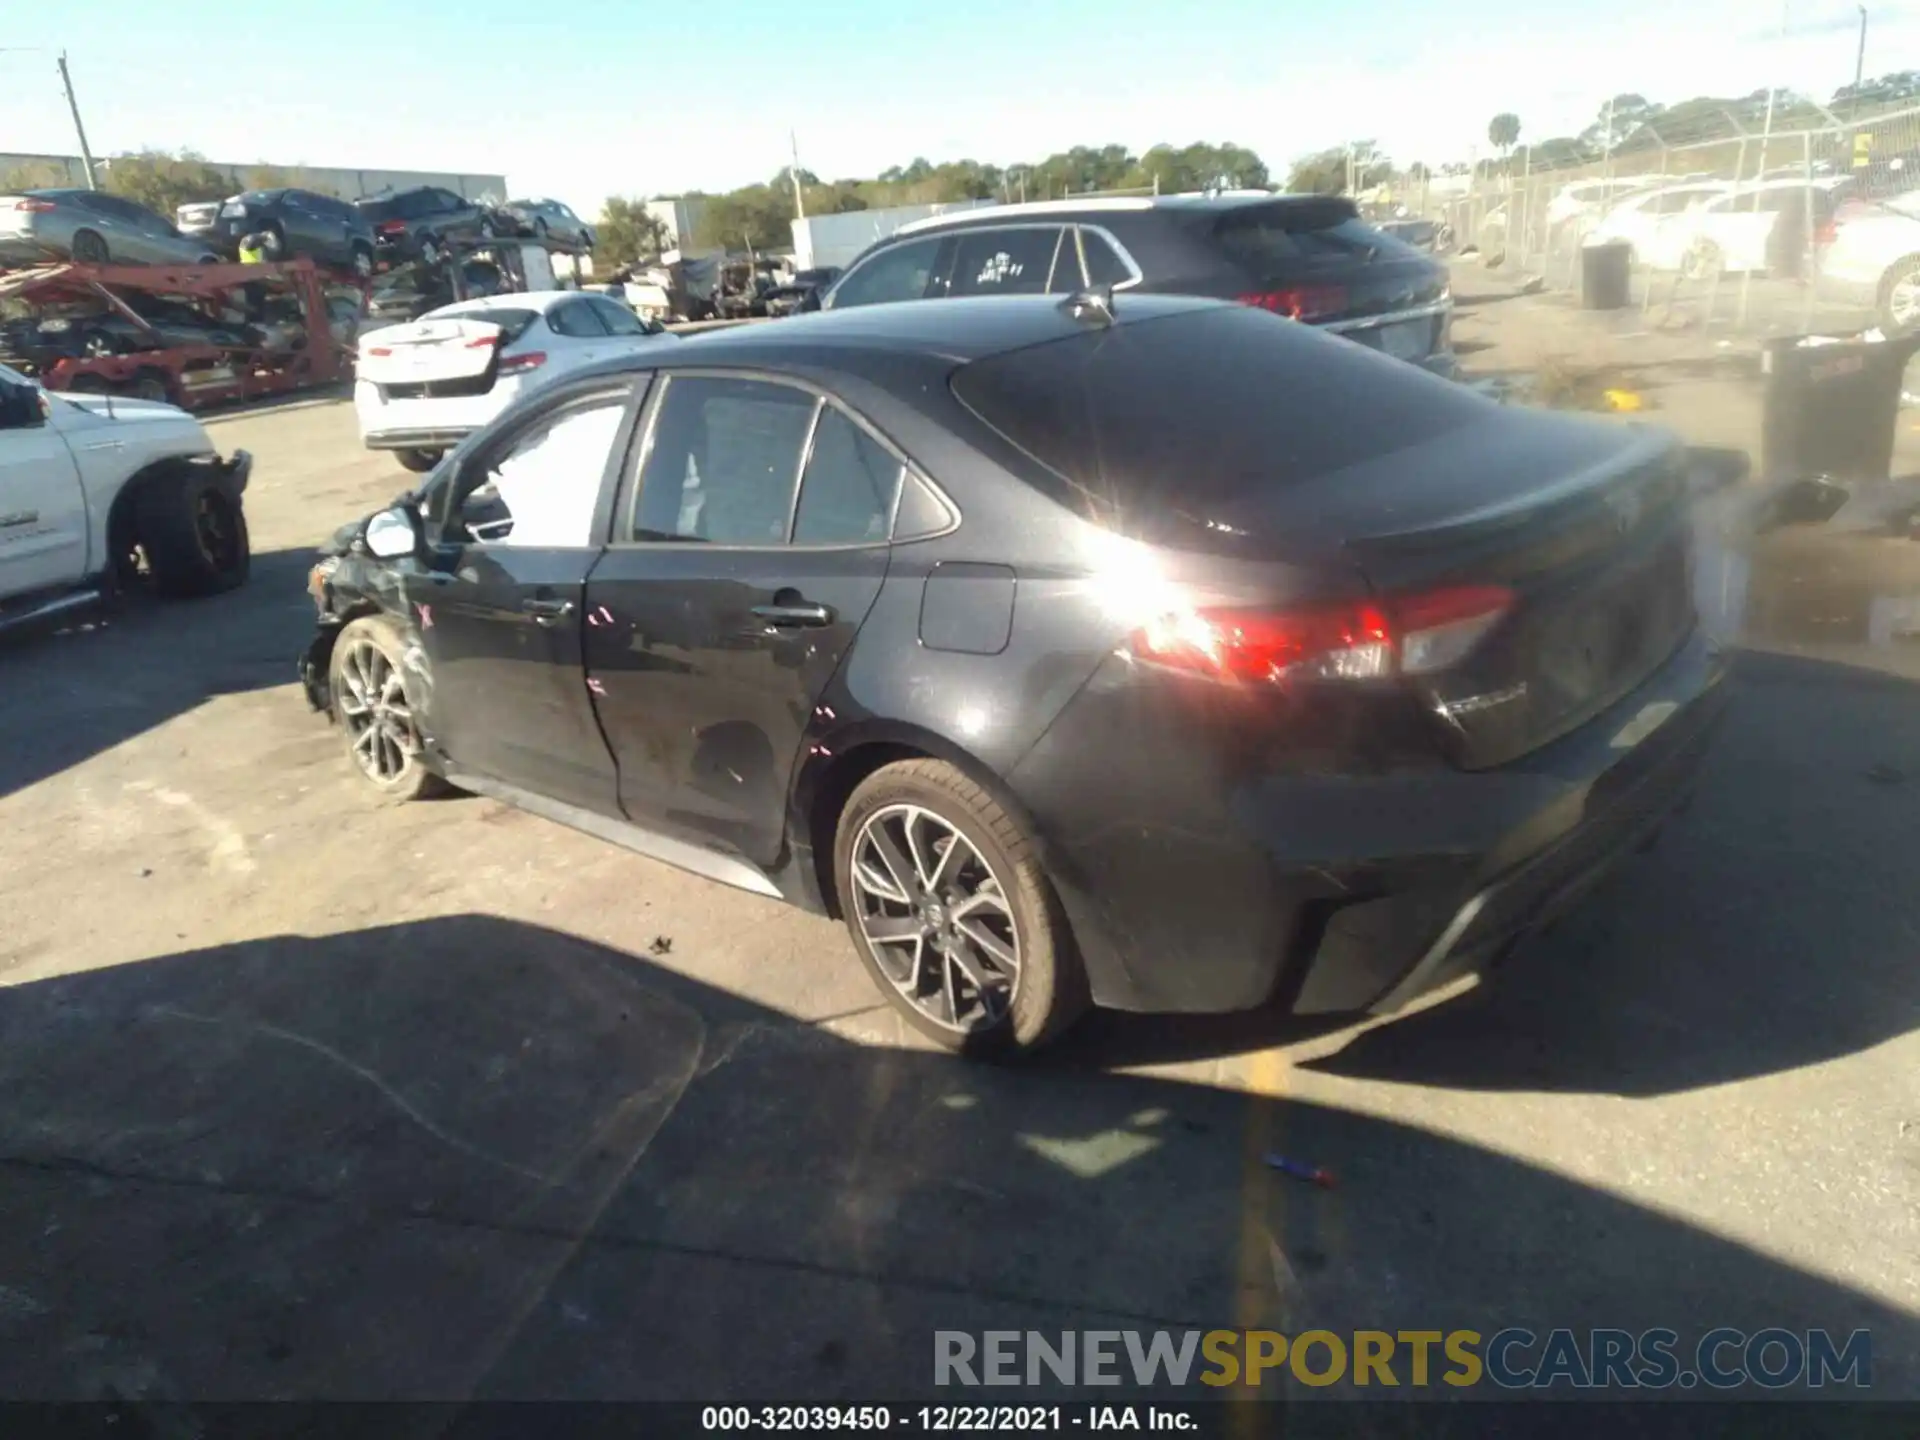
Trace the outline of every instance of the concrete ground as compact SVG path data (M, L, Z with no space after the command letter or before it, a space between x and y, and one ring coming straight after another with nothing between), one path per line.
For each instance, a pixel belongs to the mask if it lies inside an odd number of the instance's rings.
M1750 617L1771 653L1749 668L1695 809L1564 923L1477 990L1393 1023L1321 1033L1272 1021L1098 1017L1043 1063L1007 1071L950 1061L915 1044L875 997L836 925L686 876L482 799L383 807L350 774L339 735L306 711L292 676L312 613L301 586L313 543L407 485L391 462L358 449L350 406L325 401L214 420L219 445L253 450L254 580L240 593L0 646L0 971L0 1396L54 1398L905 1398L929 1393L935 1329L1628 1327L1872 1330L1874 1395L1920 1397L1920 804L1920 707L1897 636L1920 583L1920 549L1875 527L1791 526L1707 573L1729 631ZM1460 337L1486 371L1632 344L1595 318L1463 276ZM1751 375L1669 367L1651 419L1750 447L1759 415ZM1305 1187L1262 1163L1275 1150L1337 1172L1337 1189ZM1755 486L1710 501L1709 534L1737 535Z

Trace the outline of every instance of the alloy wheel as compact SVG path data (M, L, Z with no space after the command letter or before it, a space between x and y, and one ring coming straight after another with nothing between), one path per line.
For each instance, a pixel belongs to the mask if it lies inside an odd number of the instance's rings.
M1887 306L1889 317L1898 329L1905 330L1920 327L1920 269L1912 269L1900 276L1889 289Z
M418 740L401 675L383 649L368 640L355 641L341 658L339 669L342 691L335 701L351 738L353 757L367 777L382 785L395 785L417 761Z
M195 538L205 558L219 573L226 574L239 564L240 544L239 531L230 501L218 491L209 490L202 493L195 504L194 527Z
M936 1025L963 1034L988 1030L1005 1019L1019 985L1021 952L1018 929L1006 889L983 853L954 825L932 810L902 803L881 808L865 820L850 851L853 898L860 930L879 969L905 1000Z

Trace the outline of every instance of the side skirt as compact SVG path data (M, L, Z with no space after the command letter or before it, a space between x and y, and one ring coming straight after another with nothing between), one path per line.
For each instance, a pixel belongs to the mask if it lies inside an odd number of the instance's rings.
M765 873L747 861L648 830L624 820L613 818L484 777L448 768L444 777L457 788L495 799L645 856L716 882L775 899L787 898Z

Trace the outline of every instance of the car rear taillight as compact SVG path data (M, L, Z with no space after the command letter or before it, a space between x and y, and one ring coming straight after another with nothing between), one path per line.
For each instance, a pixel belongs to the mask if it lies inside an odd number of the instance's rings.
M1815 247L1825 247L1833 245L1837 239L1839 225L1837 219L1830 218L1820 223L1816 228L1814 238Z
M376 228L377 234L388 235L393 235L405 233L407 223L403 220L393 220L380 223Z
M1296 679L1361 680L1434 673L1455 664L1473 650L1513 607L1514 592L1498 586L1462 586L1350 605L1298 610L1201 609L1168 615L1132 635L1128 649L1137 660L1239 682L1277 682Z
M1348 294L1343 286L1321 286L1246 293L1236 297L1238 303L1267 310L1295 320L1310 321L1340 314L1347 308Z
M484 349L491 348L499 343L500 339L499 335L490 335L473 338L466 343L466 348Z
M383 357L390 357L393 353L391 349L387 347L373 347L368 350L367 354L370 358Z
M527 352L519 355L502 357L498 364L498 373L505 374L519 373L532 370L544 364L548 357L544 352Z
M52 212L58 208L55 202L36 199L24 199L16 202L12 208L15 212L38 213Z

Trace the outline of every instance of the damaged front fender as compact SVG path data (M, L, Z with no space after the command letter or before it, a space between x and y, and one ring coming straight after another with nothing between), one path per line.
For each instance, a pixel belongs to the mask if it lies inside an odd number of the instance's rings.
M342 627L336 623L320 628L300 658L298 668L300 681L310 709L327 717L330 722L334 720L330 681L330 665L332 653Z

